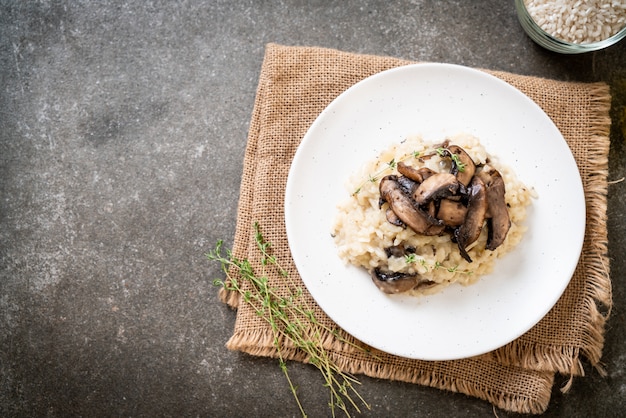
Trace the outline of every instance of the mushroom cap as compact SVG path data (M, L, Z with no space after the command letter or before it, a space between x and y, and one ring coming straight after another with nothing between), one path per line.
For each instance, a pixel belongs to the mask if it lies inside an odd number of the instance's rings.
M372 280L379 289L385 293L392 294L402 293L410 290L417 286L418 282L418 276L406 274L407 273L383 272L380 268L376 268L371 271L371 276Z
M511 223L507 205L505 199L505 184L500 172L490 166L485 166L477 175L482 179L486 186L486 197L488 205L488 217L487 221L488 231L488 237L485 249L493 251L503 243L511 226Z
M479 176L474 176L469 187L469 194L467 214L463 223L454 233L461 254L468 262L472 261L466 250L468 246L477 240L481 232L485 222L488 205L486 195L486 188L484 183Z
M403 293L419 287L430 287L436 285L436 282L423 278L417 274L412 274L392 272L385 272L379 268L375 268L369 272L372 280L380 290L387 294L394 294Z
M420 184L414 192L412 197L419 205L423 205L433 200L438 199L452 195L459 189L459 183L456 176L450 173L438 173L429 177Z
M422 167L417 169L401 161L397 165L397 169L399 173L408 178L419 183L421 183L426 179L436 173L428 167Z
M467 208L461 201L457 200L445 199L441 199L437 213L436 217L442 221L446 225L450 227L458 227L464 223L467 212Z
M450 156L455 156L452 160L452 166L451 173L455 175L460 183L465 186L469 185L473 178L476 170L476 165L473 160L465 150L459 146L455 145L449 145L446 149ZM456 162L457 160L463 165L461 166Z
M425 235L438 235L442 233L446 226L422 210L414 203L409 195L404 192L398 180L398 177L394 175L388 175L382 179L379 186L381 199L388 203L390 207L399 219L406 225L416 232Z

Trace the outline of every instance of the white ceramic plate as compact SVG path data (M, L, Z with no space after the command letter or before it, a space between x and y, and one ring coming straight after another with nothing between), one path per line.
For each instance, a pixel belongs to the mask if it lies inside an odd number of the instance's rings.
M563 137L551 120L532 100L510 85L483 72L460 66L444 64L416 64L386 71L365 79L344 92L323 111L309 129L295 155L287 182L285 208L287 234L293 257L305 285L319 305L338 325L358 339L378 349L395 355L426 360L451 360L482 354L507 344L534 326L554 305L568 284L578 261L584 236L586 214L583 189L576 163ZM498 156L502 163L512 166L520 180L536 190L538 197L531 206L526 224L530 228L516 249L498 261L495 271L471 286L452 285L439 294L422 297L384 294L376 288L365 270L347 265L340 259L330 233L338 202L347 198L346 181L352 173L383 150L412 134L420 134L427 140L438 140L460 132L476 135L490 154Z

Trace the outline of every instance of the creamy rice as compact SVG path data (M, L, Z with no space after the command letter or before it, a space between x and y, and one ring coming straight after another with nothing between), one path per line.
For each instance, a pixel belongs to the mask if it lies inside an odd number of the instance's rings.
M391 271L412 274L419 273L423 278L436 282L435 286L413 290L413 294L429 294L436 293L452 283L467 285L474 283L483 275L491 272L497 259L512 250L521 240L526 229L523 222L526 217L526 208L531 202L533 192L517 179L512 170L498 162L497 158L488 154L477 138L465 133L448 138L451 144L459 145L469 154L478 166L487 162L501 173L506 187L505 200L509 208L511 227L503 244L493 251L486 250L487 228L483 228L481 235L468 251L473 261L471 264L461 257L457 244L451 241L449 234L438 236L425 236L414 232L410 229L394 225L387 221L384 210L379 209L379 180L389 174L397 174L394 165L400 161L416 166L426 166L437 172L442 171L439 157L431 158L420 164L414 155L422 156L433 151L442 141L436 144L426 143L417 135L384 151L375 159L368 162L350 178L347 185L349 197L338 205L338 211L332 231L339 255L346 262L363 268L368 271L381 266ZM395 245L413 246L417 251L411 258L387 256L384 249Z

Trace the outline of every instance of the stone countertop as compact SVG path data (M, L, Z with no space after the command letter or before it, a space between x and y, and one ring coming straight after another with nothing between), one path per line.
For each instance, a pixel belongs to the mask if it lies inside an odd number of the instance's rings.
M451 63L563 80L608 82L613 93L608 220L614 307L607 328L603 362L607 377L587 365L585 377L575 379L568 394L559 392L568 379L558 376L547 417L615 417L626 403L626 304L625 279L626 219L625 145L626 117L626 42L592 54L564 56L541 49L528 38L519 26L512 1L301 1L164 1L136 2L4 1L0 4L0 416L296 416L300 415L276 361L228 351L224 346L232 331L236 313L218 301L212 278L221 277L219 267L203 257L219 239L232 246L244 150L265 44L272 42L288 45L316 46L423 61ZM411 384L360 377L363 395L373 408L362 416L470 417L515 416L474 398ZM316 370L309 366L290 363L290 373L301 389L301 399L311 417L328 416L327 397Z

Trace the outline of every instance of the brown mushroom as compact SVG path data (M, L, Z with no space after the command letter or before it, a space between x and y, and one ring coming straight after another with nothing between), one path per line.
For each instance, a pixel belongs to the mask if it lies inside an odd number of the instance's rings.
M404 227L405 225L402 221L395 213L391 208L388 208L385 213L386 217L386 220L393 225L398 226Z
M428 202L436 199L440 199L454 194L458 190L459 182L456 176L450 173L437 173L423 181L417 188L413 194L413 199L420 205L426 204Z
M412 274L393 272L385 272L379 268L375 268L370 272L372 280L380 290L387 294L396 294L406 292L419 287L427 286L429 287L435 285L436 283L422 278L417 274Z
M479 176L474 176L469 187L469 194L467 214L463 223L460 227L455 230L454 234L458 247L463 258L468 262L472 262L471 258L467 252L466 248L471 244L477 240L481 233L486 216L487 208L486 188L484 183Z
M474 162L464 149L456 145L449 145L444 151L444 155L449 155L452 159L452 164L451 173L455 175L460 183L467 187L474 176L476 170L476 166Z
M433 200L430 201L425 204L424 209L430 217L436 219L437 207L436 202Z
M456 227L460 226L464 222L467 212L467 207L460 201L448 199L442 199L439 204L438 211L436 217L440 220L446 225L452 227Z
M414 254L416 251L415 247L411 246L406 246L402 244L394 245L385 248L385 254L389 257L403 257L408 254Z
M427 167L422 167L417 169L401 161L397 165L397 169L399 173L408 178L419 183L423 182L426 179L436 173Z
M398 176L396 180L399 184L403 192L410 196L411 195L412 195L419 186L419 183L406 176Z
M490 250L494 250L503 243L510 228L511 224L510 218L505 200L505 186L504 181L500 173L494 168L490 166L485 166L477 175L482 179L486 187L486 197L488 205L487 223L488 231L488 236L486 245L486 249Z
M445 227L441 222L421 210L402 189L400 185L397 181L398 177L394 175L388 175L381 180L379 187L381 199L389 204L389 206L401 221L416 232L425 235L438 235L442 233Z

